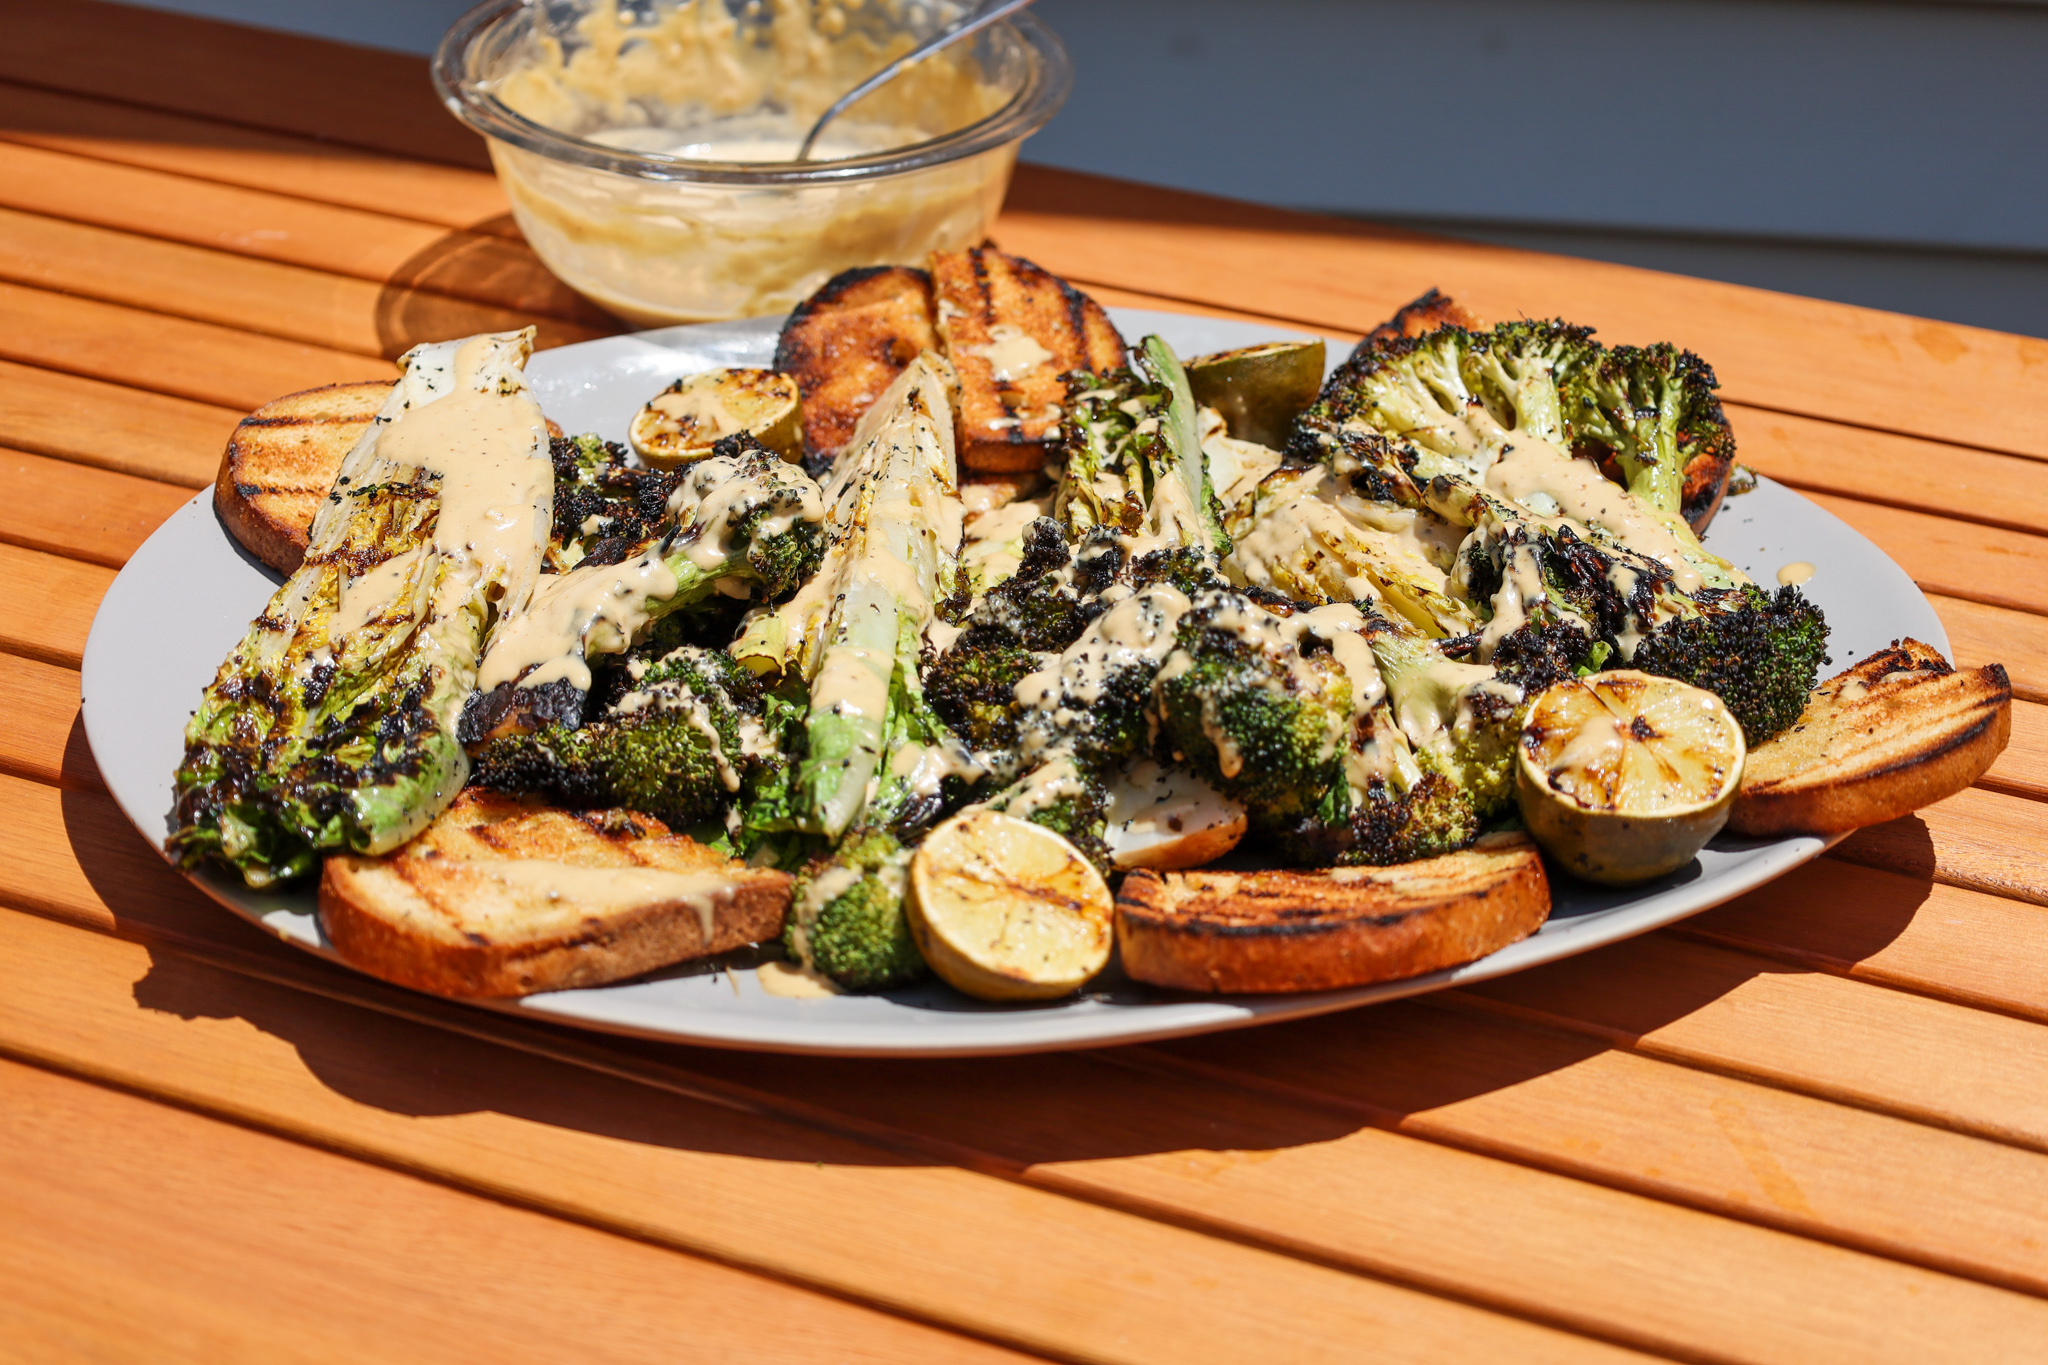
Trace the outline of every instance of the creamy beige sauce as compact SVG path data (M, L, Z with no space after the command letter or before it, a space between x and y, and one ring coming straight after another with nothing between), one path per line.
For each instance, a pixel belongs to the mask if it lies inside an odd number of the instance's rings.
M665 182L584 169L493 142L493 158L522 230L548 265L574 287L627 319L647 325L785 312L841 268L885 262L918 263L933 249L957 250L981 241L998 208L1015 153L1013 147L903 176L782 189ZM832 101L910 45L907 35L877 43L835 7L775 0L738 18L722 0L685 0L657 8L650 24L629 24L612 4L594 6L569 34L538 38L493 92L513 111L549 128L621 148L713 161L762 162L787 158L804 131ZM920 143L986 118L1010 98L962 52L920 62L835 122L818 156L846 156Z
M651 620L656 606L674 597L681 587L678 569L681 562L708 574L728 565L742 548L735 542L735 518L779 495L784 509L759 521L754 533L765 537L785 533L797 519L823 520L822 500L814 483L797 467L777 463L763 475L748 474L739 460L724 455L699 462L689 470L670 496L666 509L678 526L675 544L666 552L658 545L621 565L578 566L567 574L547 577L524 610L506 617L495 630L477 682L485 690L513 680L530 687L565 679L584 692L591 687L590 657L626 650ZM734 596L747 597L748 586L736 581ZM713 587L725 592L723 577Z
M450 392L410 411L382 431L378 444L379 459L395 466L420 468L438 476L439 508L434 541L437 551L473 566L484 578L502 583L537 576L538 553L546 544L554 488L545 419L522 378L501 374L503 340L488 334L464 340L453 357Z
M716 872L689 873L644 867L589 867L542 859L514 859L502 861L480 861L467 864L472 870L526 896L567 903L595 915L659 904L681 904L693 910L698 917L704 945L712 942L718 906L729 902L734 891L730 877Z
M756 980L765 994L782 998L803 999L826 998L844 993L838 985L818 971L799 962L769 961L760 964L755 971Z
M1810 580L1816 571L1816 566L1810 562L1796 561L1784 565L1777 571L1776 578L1780 585L1800 585Z
M399 603L402 597L408 596L415 574L429 553L425 546L394 556L361 576L344 578L340 588L337 606L328 623L329 640L339 640L351 635Z
M1053 360L1053 353L1018 326L1008 323L997 323L990 328L990 341L984 345L966 348L967 354L986 359L990 365L993 378L1000 383L1012 382Z
M1485 474L1486 488L1541 513L1560 513L1585 525L1606 531L1623 547L1664 564L1673 571L1675 585L1683 592L1694 593L1705 583L1698 564L1667 523L1589 462L1575 459L1553 444L1532 438L1518 437ZM1531 505L1532 499L1549 501L1548 509Z
M545 576L525 611L502 622L494 633L476 684L485 690L516 680L528 688L564 679L583 692L592 686L589 656L623 651L650 619L650 603L676 594L678 578L658 552L650 551L625 564L580 567L565 575Z

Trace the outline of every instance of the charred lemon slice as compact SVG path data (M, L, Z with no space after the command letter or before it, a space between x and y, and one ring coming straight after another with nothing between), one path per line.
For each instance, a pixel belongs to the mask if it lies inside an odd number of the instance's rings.
M1740 780L1746 750L1740 726L1715 694L1677 681L1630 670L1618 670L1558 683L1541 694L1531 708L1519 744L1517 790L1522 816L1537 841L1566 870L1588 880L1617 886L1646 881L1683 867L1726 823Z
M786 458L794 458L799 446L799 393L794 379L773 370L734 367L683 377L648 402L635 417L628 432L631 446L644 462L658 468L669 468L708 457L716 441L745 431Z
M913 937L929 964L945 981L969 995L988 1000L1051 999L1073 992L1107 964L1113 940L1114 901L1102 876L1068 841L1049 829L1009 815L973 809L945 822L924 839L912 862L907 906Z

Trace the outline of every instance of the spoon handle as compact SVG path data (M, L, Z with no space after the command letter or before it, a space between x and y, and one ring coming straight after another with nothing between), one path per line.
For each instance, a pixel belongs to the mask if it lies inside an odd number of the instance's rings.
M894 78L909 66L1031 4L1034 0L999 0L986 8L969 15L957 24L933 35L904 55L879 70L835 101L814 123L798 148L795 161L808 161L815 143L827 125L853 104Z

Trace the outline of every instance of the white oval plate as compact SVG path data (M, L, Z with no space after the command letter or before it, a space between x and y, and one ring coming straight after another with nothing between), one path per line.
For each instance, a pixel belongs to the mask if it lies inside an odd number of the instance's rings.
M1722 837L1687 868L1644 888L1612 892L1556 878L1554 911L1539 933L1475 963L1409 980L1313 995L1190 998L1118 980L1078 998L1041 1005L984 1005L934 983L879 995L797 1000L765 994L750 967L695 963L614 986L548 993L493 1007L608 1031L737 1048L856 1055L930 1056L1017 1053L1159 1039L1316 1014L1496 977L1640 934L1731 899L1813 858L1827 845L1811 837L1762 842ZM154 846L165 836L184 724L202 690L274 589L277 578L244 553L219 523L204 492L168 520L129 560L98 609L83 661L84 721L95 757L115 800ZM1947 649L1943 626L1908 576L1876 547L1831 514L1781 485L1763 479L1755 492L1727 502L1710 530L1709 545L1766 584L1784 563L1803 559L1818 567L1807 589L1829 616L1833 660L1839 668L1905 634ZM565 429L623 440L630 417L646 399L679 375L722 366L769 364L780 318L680 327L566 346L534 356L528 371L545 411ZM311 890L261 894L218 872L187 874L217 901L299 947L332 957L319 928ZM1128 338L1156 331L1185 356L1275 339L1272 329L1242 322L1113 308L1112 316Z

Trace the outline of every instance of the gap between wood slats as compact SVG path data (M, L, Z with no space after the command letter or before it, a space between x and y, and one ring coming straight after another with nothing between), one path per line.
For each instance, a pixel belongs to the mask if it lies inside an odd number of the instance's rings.
M37 1067L0 1062L0 1199L10 1211L3 1245L10 1346L37 1359L189 1361L495 1361L518 1357L626 1363L760 1358L765 1348L789 1362L1012 1361L1035 1359L630 1238L613 1235Z
M571 291L516 237L446 229L384 215L0 142L0 206L53 219L301 267L582 324L605 332L622 325Z
M447 228L519 235L508 219L509 206L493 174L340 146L329 142L111 101L0 81L0 140L215 183L361 209Z
M1709 1182L1704 1185L1687 1188L1677 1194L1663 1187L1647 1191L1658 1197L1689 1197L1690 1201L1718 1212L1753 1218L1775 1225L1784 1225L1802 1233L1858 1245L1872 1243L1875 1228L1841 1229L1815 1224L1812 1210L1790 1210L1774 1206L1771 1190L1763 1187L1754 1199L1737 1199L1731 1211L1725 1197L1712 1194L1719 1186ZM1923 1248L1916 1249L1903 1245L1883 1245L1885 1237L1877 1237L1871 1248L1919 1262L1933 1255L1940 1268L1981 1275L1989 1272L1994 1279L2039 1287L2025 1266L2023 1254L2018 1261L2007 1260L2003 1272L1984 1264L1983 1244L1988 1240L1997 1241L1985 1229L1979 1228L1977 1232L1943 1244L1951 1249L1946 1254ZM869 1115L875 1122L901 1124L901 1114L930 1112L934 1123L951 1123L953 1118L940 1118L939 1113L946 1105L920 1103L915 1094L903 1095L899 1085L873 1086L854 1078L847 1087L831 1087L830 1078L806 1072L800 1077L786 1077L780 1091L807 1096L805 1103L820 1102L824 1090L832 1090L830 1114L842 1114L848 1104L860 1105L857 1094L889 1092L891 1106L902 1111L894 1121ZM1597 1105L1584 1095L1560 1097L1556 1114L1551 1115L1550 1126L1554 1127L1564 1114L1579 1115L1578 1121L1599 1130L1605 1122L1590 1110L1640 1104L1644 1095L1657 1089L1650 1080L1657 1064L1647 1063L1651 1071L1621 1079L1606 1098ZM1583 1144L1576 1144L1567 1137L1560 1137L1561 1144L1545 1158L1535 1151L1525 1151L1512 1159L1535 1162L1546 1167L1562 1163L1573 1168L1570 1173L1578 1177L1621 1183L1625 1186L1648 1179L1643 1173L1631 1175L1627 1169L1612 1171L1589 1159ZM715 1054L700 1054L694 1062L700 1070L706 1067L724 1074L752 1092L757 1092L765 1070L801 1069L809 1064L774 1061L748 1057L725 1058ZM1783 1106L1794 1102L1778 1097L1733 1092L1724 1090L1726 1083L1702 1080L1688 1081L1664 1074L1662 1083L1707 1088L1728 1101L1713 1111L1719 1116L1729 1112L1772 1111L1780 1115L1774 1122L1784 1122ZM1522 1130L1539 1133L1546 1125L1509 1117L1490 1125L1482 1122L1477 1128L1461 1129L1455 1124L1432 1133L1432 1140L1452 1141L1454 1145L1498 1146L1504 1140L1502 1135ZM1044 1111L1043 1122L1054 1130L1071 1126L1068 1121L1052 1111L1057 1109L1056 1095L1071 1092L1071 1087L1052 1082L1047 1095L1037 1098L1016 1095L1017 1087L1013 1081L999 1088L1012 1096L1022 1112L1035 1115ZM968 1150L951 1152L947 1159L986 1164L988 1143L995 1142L1000 1156L1002 1138L991 1134L1015 1134L1016 1115L1002 1122L982 1126L985 1130L970 1139L963 1136L958 1140L968 1143ZM1265 1040L1276 1058L1292 1056L1303 1048L1297 1031L1284 1025L1276 1030L1262 1030L1258 1037ZM1964 1163L1982 1177L1987 1170L2010 1160L1994 1152L1981 1152L1978 1157ZM382 994L391 994L383 988L375 988L352 978L341 977L335 986L344 993L336 998L352 998L359 988ZM1409 1057L1411 1049L1395 1043L1369 1045L1361 1055ZM1496 1040L1496 1046L1459 1049L1459 1055L1470 1057L1502 1055L1515 1050ZM306 978L317 974L310 964L286 963L288 967L303 967L304 972L293 970L291 984L307 986ZM1894 1135L1893 1142L1906 1141L1932 1142L1936 1150L1949 1138L1915 1138L1903 1128ZM1922 1152L1917 1158L1903 1152L1900 1157L1908 1167L1925 1170L1932 1152ZM1434 1064L1417 1063L1421 1068L1415 1075L1437 1074L1443 1066L1453 1065L1446 1055ZM862 1064L822 1061L815 1065L829 1072L860 1068ZM1984 1208L2004 1209L2010 1207L2012 1196L1987 1198ZM1841 1201L1843 1209L1853 1209L1870 1202L1867 1196L1846 1197ZM964 1089L956 1077L941 1084L940 1088L955 1096ZM1869 1133L1860 1140L1846 1143L1852 1150L1868 1147L1873 1139ZM317 973L318 979L311 982L312 989L327 990L326 978L332 973ZM953 1073L988 1065L977 1063L948 1064ZM414 997L396 995L397 1008L410 1010ZM496 1026L478 1022L486 1038L494 1037ZM133 907L144 899L131 894L123 897L123 903ZM1137 1106L1149 1112L1158 1107L1158 1101L1147 1100ZM1785 1152L1784 1156L1798 1168L1800 1159L1796 1153ZM787 1105L785 1098L771 1098L761 1101L772 1105ZM1677 1175L1667 1173L1664 1184L1683 1183ZM1845 1117L1833 1121L1849 1123L1852 1129L1862 1120ZM625 1045L614 1043L600 1050L607 1054ZM1097 1118L1108 1124L1114 1116L1099 1113ZM1384 1011L1373 1011L1372 1018L1379 1019L1388 1017ZM2026 1188L2028 1177L2022 1178L2015 1191ZM997 1063L1009 1067L1032 1065L1028 1063ZM275 973L259 963L252 969ZM1962 1249L1977 1245L1977 1253L1973 1255ZM911 1140L899 1135L892 1140L899 1143ZM876 1133L886 1138L895 1128ZM1532 1137L1528 1141L1541 1148L1542 1142ZM1113 1197L1114 1191L1104 1191L1100 1197ZM1746 1162L1756 1156L1753 1152L1743 1158ZM1624 1168L1629 1161L1616 1157ZM984 1153L978 1158L972 1155L976 1150ZM1304 1062L1313 1070L1319 1069L1314 1064ZM1815 1109L1807 1111L1817 1115L1823 1111ZM1831 1144L1822 1142L1821 1149L1827 1149ZM1900 1240L1895 1234L1890 1240L1896 1243ZM1046 1065L1065 1065L1048 1061ZM2011 1235L2024 1237L2023 1231ZM1652 1106L1662 1110L1666 1105ZM1066 1179L1057 1175L1048 1178Z

